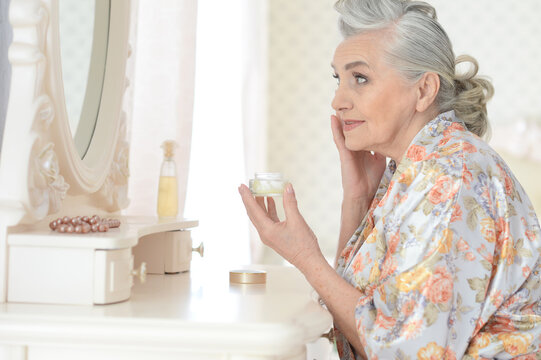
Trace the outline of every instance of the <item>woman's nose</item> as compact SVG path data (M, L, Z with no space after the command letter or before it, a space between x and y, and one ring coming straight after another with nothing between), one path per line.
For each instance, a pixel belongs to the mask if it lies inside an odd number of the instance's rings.
M348 110L352 108L352 103L345 91L341 86L338 86L338 87L335 92L335 95L332 101L331 105L334 110L338 112Z

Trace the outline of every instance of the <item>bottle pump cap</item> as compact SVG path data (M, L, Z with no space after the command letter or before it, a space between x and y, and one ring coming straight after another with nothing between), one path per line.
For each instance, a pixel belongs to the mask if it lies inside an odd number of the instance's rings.
M172 140L167 140L163 142L161 146L163 148L164 152L164 156L170 158L174 156L175 148L179 145L177 145L176 141Z

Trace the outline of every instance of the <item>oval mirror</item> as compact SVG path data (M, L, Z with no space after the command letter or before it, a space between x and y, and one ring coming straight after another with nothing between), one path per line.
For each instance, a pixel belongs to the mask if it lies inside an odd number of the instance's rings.
M83 158L87 152L95 130L102 96L107 55L110 13L110 0L58 0L60 50L61 54L61 63L66 109L69 125L79 157Z

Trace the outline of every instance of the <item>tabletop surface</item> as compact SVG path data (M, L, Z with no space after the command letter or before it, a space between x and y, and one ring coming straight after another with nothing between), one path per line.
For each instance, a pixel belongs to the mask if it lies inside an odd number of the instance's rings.
M131 247L135 246L140 238L148 234L192 228L198 226L198 221L193 219L161 219L157 217L131 216L114 216L113 218L120 220L121 224L119 228L113 228L106 232L99 232L83 234L69 233L59 233L50 229L48 222L44 221L31 225L22 225L11 231L8 236L8 244L12 246L30 246L51 247L74 248L111 249L115 249Z
M253 334L254 341L264 343L303 342L312 341L328 330L332 324L330 313L319 305L316 294L299 271L293 267L256 265L215 268L205 263L205 259L193 258L190 272L162 275L147 275L146 282L142 284L136 278L131 297L128 301L115 304L87 306L83 305L57 305L10 303L0 304L0 338L22 341L46 337L53 341L69 341L69 337L100 341L126 341L125 331L129 330L133 335L133 341L154 341L147 338L160 332L177 345L181 346L183 341L199 341L202 333L206 337L213 336L230 345L238 339L246 343ZM243 268L267 271L267 284L229 284L229 271ZM57 330L51 332L51 325Z

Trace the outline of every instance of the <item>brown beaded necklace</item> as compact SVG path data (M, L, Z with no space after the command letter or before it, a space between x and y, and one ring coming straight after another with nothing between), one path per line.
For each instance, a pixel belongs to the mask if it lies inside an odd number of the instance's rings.
M101 219L97 214L92 216L78 216L71 218L67 216L55 220L50 223L49 226L53 231L57 231L61 233L78 233L99 232L107 232L111 228L115 228L120 226L120 220L116 219Z

